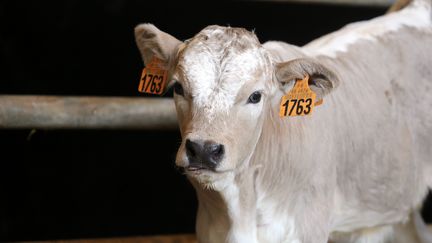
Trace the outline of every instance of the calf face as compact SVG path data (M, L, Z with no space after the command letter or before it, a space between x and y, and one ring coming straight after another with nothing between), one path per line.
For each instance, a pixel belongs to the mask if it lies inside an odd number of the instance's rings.
M332 73L319 64L307 59L298 59L291 62L275 65L254 34L241 28L209 26L187 41L181 42L150 24L136 26L135 33L138 46L146 64L154 55L164 61L169 71L170 85L174 85L174 97L182 138L182 143L177 153L176 164L184 168L187 174L206 186L214 187L217 182L222 181L229 175L242 170L247 165L259 139L264 120L271 109L279 110L271 100L275 91L283 88L281 83L289 83L296 79L301 79L307 74L312 77L317 76L311 84L319 97L327 93L336 84L325 78Z
M216 178L225 172L237 170L247 162L258 140L264 116L263 115L265 104L271 92L269 84L272 76L271 71L271 62L257 39L253 34L242 29L234 28L224 28L216 26L208 26L184 45L178 53L176 69L174 73L175 82L174 86L175 100L183 140L177 155L176 164L185 168L187 172L205 184L212 184Z

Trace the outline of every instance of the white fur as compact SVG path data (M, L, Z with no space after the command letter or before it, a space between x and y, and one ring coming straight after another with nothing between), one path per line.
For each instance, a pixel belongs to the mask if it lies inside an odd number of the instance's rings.
M242 209L243 206L240 201L239 189L237 185L231 184L223 189L221 192L227 207L228 213L230 216L232 225L227 237L228 242L238 243L247 242L254 243L258 243L256 236L256 227L250 227L250 225L255 226L255 222L249 220L245 217L245 213Z
M234 104L239 91L246 81L254 79L255 69L260 61L257 48L243 53L229 56L221 62L221 58L218 53L208 52L195 52L195 50L188 52L183 61L183 66L188 67L184 71L184 76L192 81L188 83L193 98L193 102L196 107L206 115L208 120L211 121L217 112L227 113Z
M402 215L397 211L389 210L385 213L381 213L372 211L365 211L361 209L356 205L351 205L346 203L346 198L345 200L337 190L334 197L334 211L331 222L331 228L335 231L345 232L349 232L363 227L376 227L380 225L384 222L404 222L408 220L408 215Z
M259 204L258 223L257 221L258 231L258 236L259 242L268 243L277 242L296 243L300 243L300 241L297 234L296 225L294 218L286 215L282 215L275 212L274 209L278 203L265 202L261 202Z
M377 38L398 30L403 27L411 27L417 29L426 29L431 32L431 5L426 2L428 1L415 1L412 6L407 7L399 12L392 13L386 16L378 17L372 20L350 24L340 30L327 35L313 41L306 45L303 49L307 54L316 56L320 55L332 57L336 57L338 53L347 51L350 45L360 41L377 41Z

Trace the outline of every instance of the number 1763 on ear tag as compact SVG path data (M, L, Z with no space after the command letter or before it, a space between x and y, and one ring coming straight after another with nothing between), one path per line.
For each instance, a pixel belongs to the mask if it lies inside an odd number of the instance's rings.
M138 89L139 92L159 95L163 93L165 85L167 78L167 73L168 73L161 60L155 57L154 56L150 63L143 69Z
M285 95L282 98L280 105L280 117L293 116L306 116L312 114L315 105L319 104L315 104L316 94L310 89L308 84L309 76L307 75L304 79L296 81L293 88Z

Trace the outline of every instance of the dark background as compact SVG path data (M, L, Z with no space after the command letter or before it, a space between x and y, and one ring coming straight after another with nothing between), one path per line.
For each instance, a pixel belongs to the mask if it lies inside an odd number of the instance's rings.
M189 233L194 231L196 200L194 191L182 174L174 166L175 152L181 140L178 131L106 130L38 130L31 136L29 130L0 130L0 241L35 240L74 238ZM368 19L383 14L387 9L378 8L260 2L212 1L199 3L159 1L152 3L148 1L102 0L89 1L79 0L57 1L2 1L0 3L0 94L80 95L105 96L145 96L137 92L138 81L143 65L134 41L133 29L138 23L149 22L182 40L189 38L209 24L229 25L255 30L261 41L278 40L300 45L353 21ZM430 210L425 210L423 215L430 221Z

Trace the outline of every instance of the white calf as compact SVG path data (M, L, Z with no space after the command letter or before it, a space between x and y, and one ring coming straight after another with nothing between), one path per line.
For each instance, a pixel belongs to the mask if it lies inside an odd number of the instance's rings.
M150 24L138 25L135 31L137 43L146 64L155 56L164 62L175 91L174 96L183 140L177 155L176 164L184 168L198 195L197 235L200 242L302 242L311 243L326 242L330 239L336 242L374 242L397 241L395 231L400 232L409 229L403 225L421 204L428 187L432 186L432 30L431 0L417 0L400 11L364 22L352 24L302 47L298 47L279 42L260 44L254 33L238 28L209 26L186 42L180 41ZM310 88L316 95L316 102L323 100L323 105L313 108L312 102L301 104L300 113L314 108L310 116L279 117L281 97L307 76Z

